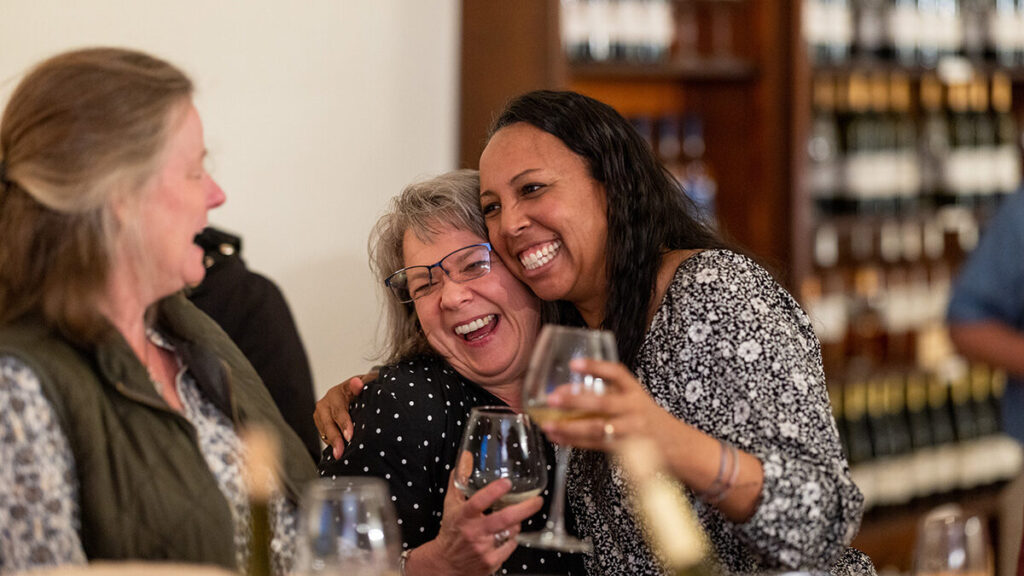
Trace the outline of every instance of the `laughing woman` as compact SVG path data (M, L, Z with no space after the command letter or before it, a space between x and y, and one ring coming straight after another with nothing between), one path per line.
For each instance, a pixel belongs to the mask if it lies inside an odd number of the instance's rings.
M629 123L611 107L573 92L534 91L512 100L497 118L480 161L481 204L493 248L510 270L543 300L561 303L562 321L614 331L624 365L593 362L582 367L612 384L604 397L555 397L552 402L602 416L544 426L551 440L590 449L573 456L567 492L583 533L594 539L597 554L587 559L590 574L653 574L660 568L629 514L624 514L626 489L620 473L604 454L625 436L642 435L653 439L665 455L671 471L687 486L722 567L736 574L785 569L832 570L838 573L874 573L865 555L847 548L859 526L862 497L850 478L828 402L818 343L807 318L794 299L752 260L729 249L697 218L677 185Z

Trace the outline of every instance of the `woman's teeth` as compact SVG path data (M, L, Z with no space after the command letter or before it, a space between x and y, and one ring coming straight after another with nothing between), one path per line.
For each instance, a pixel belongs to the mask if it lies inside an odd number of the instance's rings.
M520 256L520 262L526 270L532 270L540 267L546 264L552 260L562 245L562 241L556 241L546 245L540 249L528 254L524 254Z
M457 335L464 336L470 333L481 329L494 321L495 315L492 314L485 317L477 319L468 323L456 326L454 330Z

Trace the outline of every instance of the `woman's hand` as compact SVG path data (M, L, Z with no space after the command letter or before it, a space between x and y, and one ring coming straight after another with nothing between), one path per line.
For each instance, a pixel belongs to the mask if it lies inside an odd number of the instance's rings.
M655 403L639 382L623 364L589 359L572 360L571 369L601 378L605 384L605 393L600 395L590 393L572 394L567 386L558 389L548 396L547 404L562 410L583 413L586 417L546 423L541 427L551 442L592 450L612 451L618 441L629 436L642 435L658 441L658 434L666 431L666 426L678 425L679 421Z
M332 447L334 458L339 460L347 443L351 440L354 429L349 413L349 406L353 399L360 394L365 384L376 379L378 372L372 372L359 376L355 376L329 389L322 399L317 402L313 417L321 439L328 445Z
M520 531L520 524L538 512L543 505L543 499L538 496L491 513L484 513L511 489L511 484L506 478L492 482L467 499L454 484L454 470L448 484L440 530L436 538L413 551L406 564L406 573L410 576L430 574L475 575L488 575L496 572L517 547L516 536Z
M568 387L557 389L547 400L550 406L587 414L582 418L545 424L542 428L550 441L593 450L614 451L623 438L642 435L652 440L662 454L671 473L697 494L705 492L720 478L724 444L675 417L656 403L629 370L623 364L586 359L576 359L570 364L573 370L599 377L605 381L605 394L571 394ZM740 467L734 476L732 489L721 499L714 503L727 519L738 523L745 522L754 514L759 503L764 474L760 460L752 454L739 450L733 465Z

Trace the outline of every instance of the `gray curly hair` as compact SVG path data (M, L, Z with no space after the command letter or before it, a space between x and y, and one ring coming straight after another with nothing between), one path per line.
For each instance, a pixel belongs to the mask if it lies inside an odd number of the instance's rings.
M384 279L404 267L403 242L406 231L411 230L422 242L429 242L449 227L470 231L486 240L487 231L479 204L479 177L477 171L465 169L450 172L409 185L390 202L388 210L378 221L371 232L369 242L370 269L379 281L378 288L384 292L386 327L378 354L385 363L390 364L408 356L434 353L420 327L413 305L398 302L384 285Z

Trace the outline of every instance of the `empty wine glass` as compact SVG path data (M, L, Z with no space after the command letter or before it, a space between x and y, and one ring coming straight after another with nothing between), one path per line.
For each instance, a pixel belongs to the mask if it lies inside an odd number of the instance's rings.
M401 541L395 513L387 484L381 479L369 477L339 477L316 481L309 486L300 504L296 566L295 573L307 575L344 573L348 576L375 576L398 573L398 559L401 552Z
M934 509L923 518L919 526L914 556L914 575L919 576L959 575L990 576L993 572L989 556L987 537L981 520L976 516L966 516L958 505L946 505Z
M539 495L547 483L546 463L542 443L538 434L527 415L518 414L508 407L487 406L473 408L462 438L459 461L456 467L454 485L469 497L488 484L505 477L512 483L511 489L494 503L491 510L497 510Z
M590 417L594 415L576 411L570 411L548 405L547 398L554 390L561 387L573 394L585 393L604 394L604 382L599 378L572 370L569 366L571 359L582 358L618 362L618 356L614 335L607 331L551 325L546 325L542 330L531 358L523 390L523 404L531 418L539 424ZM556 478L551 507L545 529L539 532L520 534L519 541L525 545L568 552L592 552L592 546L588 540L580 540L565 532L564 520L565 477L571 453L570 446L559 446L556 452Z

